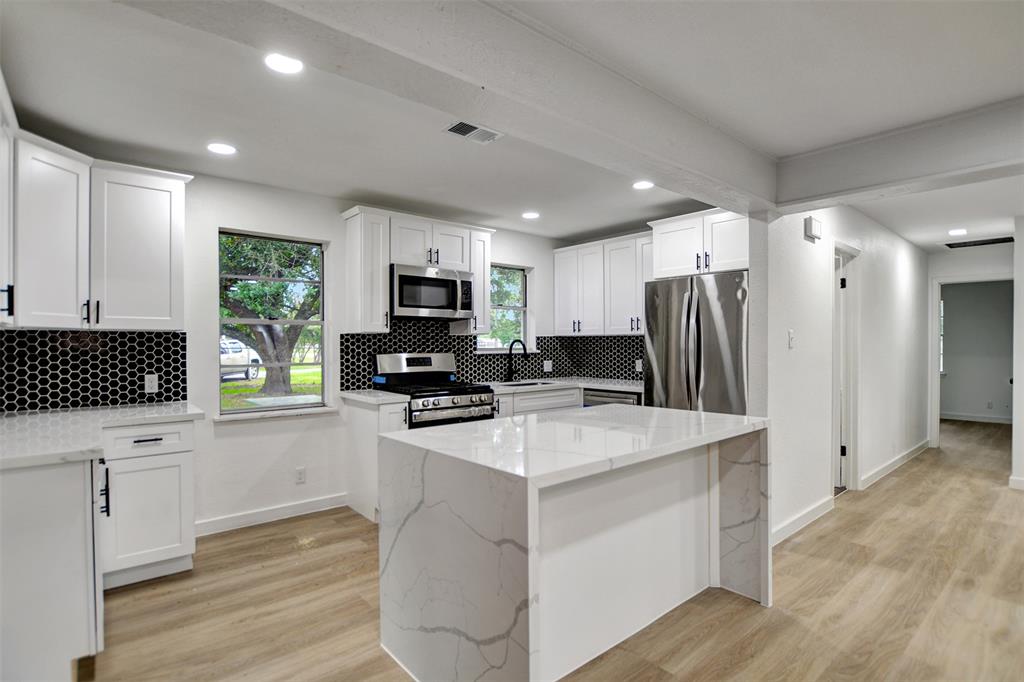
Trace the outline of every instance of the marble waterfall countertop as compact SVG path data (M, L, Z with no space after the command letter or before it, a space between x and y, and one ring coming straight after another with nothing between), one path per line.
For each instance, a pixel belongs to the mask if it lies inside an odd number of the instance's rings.
M525 478L540 488L583 478L614 469L658 458L767 428L768 418L743 416L616 404L564 410L387 433L380 436L426 450Z
M587 389L609 390L642 394L644 390L644 381L578 377L557 377L551 378L545 377L536 379L525 379L514 382L494 382L488 383L497 395L553 390L571 386ZM537 382L533 385L525 385L517 386L516 383L532 383Z
M0 470L88 460L99 457L102 452L102 430L106 428L198 420L204 417L203 411L188 402L180 401L145 405L59 410L24 413L12 413L0 418Z

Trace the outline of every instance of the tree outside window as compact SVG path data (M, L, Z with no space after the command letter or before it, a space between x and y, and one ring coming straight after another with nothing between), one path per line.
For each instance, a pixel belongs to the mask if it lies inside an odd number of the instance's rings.
M323 250L321 244L249 236L222 232L219 239L220 271L220 356L221 412L268 410L323 405L323 320L322 297Z
M526 271L522 268L493 265L491 269L491 330L489 334L478 337L478 348L507 348L514 339L526 339L527 302Z

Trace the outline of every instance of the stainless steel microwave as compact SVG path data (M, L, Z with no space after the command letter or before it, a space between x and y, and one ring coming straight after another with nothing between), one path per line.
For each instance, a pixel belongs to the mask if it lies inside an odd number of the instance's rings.
M431 267L422 267L391 264L391 312L393 317L409 317L451 319L470 319L473 314L473 294L472 273Z

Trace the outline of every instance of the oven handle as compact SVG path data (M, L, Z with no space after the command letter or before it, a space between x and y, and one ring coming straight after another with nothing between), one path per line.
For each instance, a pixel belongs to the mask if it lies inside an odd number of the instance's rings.
M419 412L411 412L410 427L416 424L422 424L437 421L460 418L465 419L484 419L493 418L494 414L493 405L485 405L481 407L490 408L484 413L479 413L480 406L471 408L455 408L428 410ZM479 414L471 414L472 411L477 411Z

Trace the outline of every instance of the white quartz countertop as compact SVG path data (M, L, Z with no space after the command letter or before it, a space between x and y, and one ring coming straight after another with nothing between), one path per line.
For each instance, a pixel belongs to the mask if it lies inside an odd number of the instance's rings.
M196 420L204 418L203 411L185 401L145 405L63 410L9 414L0 419L0 470L96 459L102 455L102 429L107 428Z
M381 437L525 478L538 487L545 487L590 476L613 469L650 460L767 428L766 418L615 404L550 412L387 433Z
M368 389L366 390L356 390L344 391L340 393L340 397L345 401L349 401L376 406L389 404L406 403L409 401L409 396L401 394L389 392L381 390Z
M572 386L587 389L601 389L642 394L644 389L644 382L642 381L579 377L545 377L537 379L524 379L516 382L506 383L489 383L495 394L502 395L512 393L533 392L537 391L554 390L568 386ZM539 383L529 386L516 386L511 384L520 383L530 383L535 381Z

